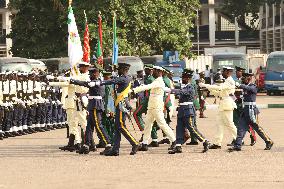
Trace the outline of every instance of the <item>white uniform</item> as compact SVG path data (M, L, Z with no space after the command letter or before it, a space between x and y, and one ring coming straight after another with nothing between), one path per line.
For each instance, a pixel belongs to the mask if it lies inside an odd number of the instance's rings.
M81 138L80 133L78 129L78 125L79 123L82 127L86 127L87 123L87 111L83 108L81 103L76 103L77 100L79 100L76 95L75 93L87 93L89 89L85 87L80 86L76 86L72 84L69 84L69 82L50 82L49 85L52 86L58 86L63 87L64 91L61 98L65 98L63 107L66 109L68 126L69 126L69 133L75 135L76 144L81 142ZM88 81L89 77L88 73L84 73L86 74L81 74L72 78L83 81Z
M176 141L176 138L173 131L168 125L165 120L163 111L164 109L164 99L163 101L164 91L165 85L162 77L160 77L156 79L150 84L148 85L143 85L134 89L135 94L136 93L147 90L151 90L149 98L147 114L146 113L145 124L144 135L143 140L143 144L148 144L148 140L150 139L153 123L155 120L159 126L164 132L170 140L172 142Z
M237 129L233 121L233 110L237 107L233 99L230 95L233 95L235 91L235 83L232 77L228 77L225 81L225 82L219 85L214 85L202 84L199 86L204 87L205 87L210 90L211 94L212 94L217 97L220 97L219 107L219 111L217 115L217 132L216 132L214 144L221 146L223 138L224 131L224 127L227 127L233 139L236 139L237 133Z

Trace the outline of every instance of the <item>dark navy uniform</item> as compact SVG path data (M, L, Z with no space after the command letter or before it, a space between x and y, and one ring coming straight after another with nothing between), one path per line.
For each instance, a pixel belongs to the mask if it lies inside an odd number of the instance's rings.
M131 107L130 107L128 99L126 96L128 96L128 90L126 89L130 89L130 82L131 78L125 75L122 75L114 79L105 81L102 82L101 85L110 85L115 84L117 87L117 97L115 105L115 123L114 140L113 149L112 147L111 153L105 155L118 155L119 153L120 144L121 138L121 133L128 140L133 147L134 148L138 147L138 143L136 140L130 133L126 127L125 121L126 119L126 115ZM120 100L118 100L121 95L125 97ZM122 95L123 93L126 95Z
M98 136L101 142L102 141L103 142L105 146L111 144L109 137L102 124L102 113L104 110L104 102L102 98L103 95L104 97L104 87L95 85L95 86L90 85L90 83L95 82L97 81L87 82L75 80L71 80L70 83L73 84L86 87L89 88L88 105L87 109L89 113L87 120L86 135L86 140L85 144L89 146L92 146L94 127L95 127Z
M238 128L236 141L234 145L234 149L236 150L240 150L242 145L242 142L244 138L246 133L249 129L249 124L253 128L260 137L265 141L266 145L270 146L270 149L273 143L272 141L258 124L256 118L256 116L259 112L257 107L256 106L256 102L257 88L255 84L251 84L245 85L243 84L238 87L242 89L243 89L244 93L244 106L243 111L241 114L239 122L239 128Z

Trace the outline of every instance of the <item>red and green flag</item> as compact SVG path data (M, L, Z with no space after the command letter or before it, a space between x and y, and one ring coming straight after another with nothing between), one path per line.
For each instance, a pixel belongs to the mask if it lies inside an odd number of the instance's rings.
M88 62L89 64L90 60L90 47L89 42L90 38L89 35L89 31L87 17L85 12L84 10L85 20L85 26L84 39L83 54L83 60L84 62Z

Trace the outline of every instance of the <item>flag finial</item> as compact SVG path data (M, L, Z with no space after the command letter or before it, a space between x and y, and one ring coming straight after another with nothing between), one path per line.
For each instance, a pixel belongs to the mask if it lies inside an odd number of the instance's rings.
M69 0L69 6L73 5L72 4L72 0Z

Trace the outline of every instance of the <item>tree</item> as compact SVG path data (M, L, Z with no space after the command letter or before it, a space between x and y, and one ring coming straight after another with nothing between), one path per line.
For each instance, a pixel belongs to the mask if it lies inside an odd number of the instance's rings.
M103 20L103 36L104 56L111 56L112 52L112 20L113 12L117 13L117 33L119 48L119 55L143 55L160 54L165 50L178 50L184 55L189 55L191 44L189 38L189 29L193 27L192 21L195 17L195 10L199 5L199 0L101 0L73 0L73 9L75 14L78 27L82 37L84 30L84 17L83 10L86 10L88 18L90 34L91 39L90 44L92 51L95 51L98 36L97 27L98 14L100 10ZM67 25L66 21L67 13L68 1L60 0L10 0L10 7L18 11L12 23L12 32L10 36L13 40L13 46L11 50L14 55L33 58L46 58L60 56L67 56Z
M234 17L238 17L237 18L238 23L242 25L246 25L245 20L245 16L251 15L253 19L252 19L250 24L249 27L253 29L257 29L256 28L254 24L259 18L259 8L266 3L270 4L277 3L281 3L281 0L243 0L239 1L235 0L224 0L224 5L222 8L223 11L228 14Z

